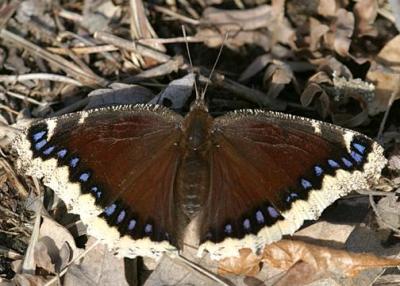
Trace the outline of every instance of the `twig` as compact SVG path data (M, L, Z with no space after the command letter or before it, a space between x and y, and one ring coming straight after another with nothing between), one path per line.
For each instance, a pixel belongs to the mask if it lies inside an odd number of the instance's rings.
M44 49L9 31L3 28L0 32L0 38L22 47L34 55L38 56L51 63L57 67L63 70L68 74L75 78L79 81L88 85L93 86L104 86L108 84L108 81L93 73L94 72L89 73L73 63L57 55L55 55Z
M2 158L0 158L0 167L4 169L5 170L9 180L16 190L20 196L24 199L26 199L27 198L29 194L19 180L14 171L6 160Z
M227 286L231 286L219 278L213 273L212 273L193 262L185 257L181 255L178 255L177 258L183 262L188 265L195 270L209 278L217 282L221 285Z
M105 43L109 44L113 44L113 45L126 50L137 53L143 56L147 56L152 58L160 62L164 62L168 61L171 57L161 52L144 45L137 43L121 38L109 33L103 32L97 32L94 34L94 38Z
M388 116L389 112L394 101L396 97L400 90L400 86L399 79L400 81L400 76L398 76L398 83L395 89L392 93L388 103L387 106L384 116L381 122L377 137L378 140L380 140L386 123Z
M59 9L57 12L58 16L59 16L66 19L76 22L82 22L83 20L83 16L77 13L73 12L63 9Z
M183 15L181 15L177 13L166 8L159 6L155 5L153 6L152 6L156 11L164 14L175 18L176 19L180 20L189 24L195 25L199 25L201 21L193 19Z
M47 104L38 101L27 96L17 93L10 91L8 91L5 93L13 97L29 102L33 104L41 106L45 106Z
M32 233L28 247L25 254L22 266L22 273L34 274L36 265L34 255L34 249L39 237L39 233L41 221L41 215L43 204L39 203L35 212L35 221Z
M80 55L100 53L108 52L113 51L117 51L120 49L119 48L113 45L100 45L98 46L77 47L75 47L69 48L69 50L76 54ZM46 50L59 54L64 55L68 54L67 49L68 48L50 47Z
M65 76L61 75L46 73L31 73L33 74L13 75L0 75L0 82L18 82L32 80L45 80L63 82L79 86L83 86L80 82Z

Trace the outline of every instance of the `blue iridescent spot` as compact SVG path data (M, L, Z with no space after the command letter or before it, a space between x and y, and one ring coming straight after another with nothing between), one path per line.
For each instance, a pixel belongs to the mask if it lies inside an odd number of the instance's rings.
M232 232L232 225L231 224L227 224L226 226L225 224L224 232L227 234L231 234Z
M44 139L40 141L35 144L35 149L38 150L39 150L44 147L47 143L48 142Z
M333 168L339 168L340 166L335 160L329 159L328 162L329 166Z
M347 159L344 157L341 158L343 163L344 163L345 166L349 168L353 166L352 162Z
M144 231L148 234L152 232L153 228L154 227L150 224L146 224L145 227Z
M352 151L351 150L350 155L358 164L362 162L363 158L361 155L354 151Z
M94 193L94 194L99 200L101 197L102 193L98 188L97 186L93 186L91 189L91 192Z
M90 173L89 172L85 172L81 174L80 173L79 180L82 182L87 182L90 177Z
M51 146L49 147L43 151L43 154L48 155L49 155L54 151L55 147L53 146Z
M76 157L75 157L71 159L70 162L70 166L74 168L78 165L80 159Z
M280 215L279 214L276 209L270 206L267 208L267 209L270 216L274 218L276 218Z
M256 219L259 224L263 224L265 221L263 213L259 210L256 212Z
M310 188L312 188L312 186L311 182L303 178L301 180L301 184L304 189L306 190Z
M250 229L251 226L250 221L250 220L246 218L243 222L243 226L246 230Z
M104 213L108 216L110 216L115 212L116 208L117 207L115 203L112 204L104 209Z
M290 193L287 197L286 200L288 203L295 200L299 197L298 194L294 193Z
M122 210L119 214L117 218L117 224L121 223L124 219L126 214L125 210Z
M323 174L323 170L320 166L316 165L317 166L314 166L315 175L318 176L319 176Z
M358 143L353 142L352 145L359 153L364 154L366 147Z
M66 149L62 149L57 152L57 156L60 158L64 158L66 156L67 152L67 150Z
M43 137L46 133L46 131L40 131L32 135L34 141L36 142L43 138Z
M128 230L133 230L135 228L136 224L136 220L134 219L133 219L129 221L128 226Z

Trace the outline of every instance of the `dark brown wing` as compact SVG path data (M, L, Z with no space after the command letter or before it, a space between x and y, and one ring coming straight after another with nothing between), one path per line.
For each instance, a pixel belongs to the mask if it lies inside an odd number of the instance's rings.
M379 174L385 162L381 147L368 138L357 133L328 124L298 117L263 111L242 111L224 116L215 120L213 128L213 147L211 153L211 185L208 200L205 205L201 222L201 250L207 249L216 258L235 255L240 248L249 247L255 250L281 238L285 234L291 234L301 226L304 220L317 218L324 209L335 200L352 190L367 187L367 179Z
M89 233L103 240L122 255L131 256L141 255L148 256L157 256L163 251L173 248L176 242L174 227L173 187L176 170L180 155L176 146L180 136L179 124L181 117L161 107L135 106L99 109L41 121L28 129L26 137L16 141L20 160L30 174L43 176L46 183L64 200L72 207L72 211L80 215L89 228Z

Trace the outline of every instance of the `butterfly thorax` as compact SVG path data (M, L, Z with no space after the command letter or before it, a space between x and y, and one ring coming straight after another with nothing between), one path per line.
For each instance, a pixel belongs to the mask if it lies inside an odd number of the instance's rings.
M182 138L180 144L182 152L175 183L176 187L176 205L180 207L180 211L184 214L188 222L196 216L206 200L208 194L210 173L209 158L211 142L210 138L211 136L210 128L213 120L211 116L202 108L193 108L186 116L182 124Z

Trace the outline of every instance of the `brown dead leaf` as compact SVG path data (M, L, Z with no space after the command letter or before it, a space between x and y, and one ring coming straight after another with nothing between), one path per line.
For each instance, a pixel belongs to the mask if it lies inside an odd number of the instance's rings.
M320 2L319 0L318 10L318 14L324 17L333 17L336 15L338 7L338 4L336 0L321 0Z
M312 17L311 16L309 21L310 25L310 31L309 50L313 52L319 50L321 45L321 41L326 33L329 31L329 26L323 24L319 21L316 19Z
M300 101L303 106L310 106L314 101L316 105L315 107L322 118L326 118L328 116L332 113L332 109L329 96L326 91L324 87L326 85L330 86L333 85L332 81L328 75L325 72L321 71L315 74L309 78L308 82L303 92L300 97Z
M344 57L348 56L349 49L351 42L351 36L353 35L354 27L354 14L344 9L338 9L336 17L336 21L332 24L330 32L325 35L325 40L328 45L332 50L336 51L339 55Z
M373 25L377 16L378 12L378 4L376 0L360 0L356 2L356 3L353 9L354 14L356 21L356 26L355 28L359 36L364 36L366 35L374 37L377 36L378 32L376 28Z
M264 81L268 89L267 96L272 98L276 98L287 84L292 83L299 94L300 92L296 79L291 69L288 65L281 61L277 60L273 60L271 64L267 68L264 75Z
M400 229L400 202L398 201L398 197L394 196L387 196L380 199L376 206L377 221L380 227L383 228L396 229Z
M48 247L44 240L39 240L35 246L34 259L35 257L36 266L37 266L45 270L50 273L55 273L55 263L53 263L51 258L49 254Z
M225 275L226 274L232 273L250 276L255 276L261 269L261 262L262 258L259 256L254 254L251 249L245 248L239 251L240 257L232 257L226 258L220 261L218 270L219 274Z
M400 54L398 51L400 44L400 34L386 44L379 53L376 58L376 61L372 62L371 66L366 76L367 80L375 84L375 97L369 106L369 115L375 115L386 110L388 108L390 99L394 92L394 100L400 99L400 89L399 85L400 81Z
M112 252L108 251L105 245L97 244L90 252L86 253L83 259L69 266L64 278L64 286L79 285L113 285L128 286L129 284L126 280L126 275L124 265L124 260L121 258L117 258ZM90 237L87 244L87 247L95 242L94 238ZM133 280L129 282L133 284ZM129 270L134 272L134 269Z
M272 60L272 58L270 54L264 54L260 56L259 56L253 60L253 62L249 65L247 67L242 73L239 78L239 81L242 82L252 77L265 68Z
M48 246L52 245L52 247L48 249L50 251L49 254L52 257L59 256L60 250L67 244L71 250L72 254L72 259L78 256L83 250L77 248L73 237L69 231L63 226L58 223L54 220L49 217L43 216L41 225L40 230L40 240L45 241Z
M13 285L22 286L41 286L46 284L51 278L46 278L41 276L26 274L16 274L16 276L12 279L13 283Z
M200 25L195 37L203 39L205 44L210 47L215 47L220 45L224 39L224 35L228 33L229 37L224 43L231 47L236 48L246 44L255 44L268 51L278 42L284 43L294 47L295 34L288 21L283 15L278 1L274 6L266 5L262 5L252 9L240 10L226 10L210 7L205 9L202 16L201 21L204 25Z
M256 272L256 265L261 262L268 263L271 267L287 270L298 266L301 261L303 269L308 269L309 273L304 273L304 276L308 282L324 276L329 276L331 273L337 275L351 277L356 275L361 271L369 268L392 267L400 265L400 259L383 258L370 254L363 254L353 253L346 251L333 249L326 247L318 246L300 241L282 240L265 247L263 253L259 256L251 254L249 250L244 250L240 252L241 256L234 258L228 258L220 261L219 270L222 273L228 273L252 275ZM296 280L295 282L301 285L304 281ZM305 262L307 266L303 265Z

